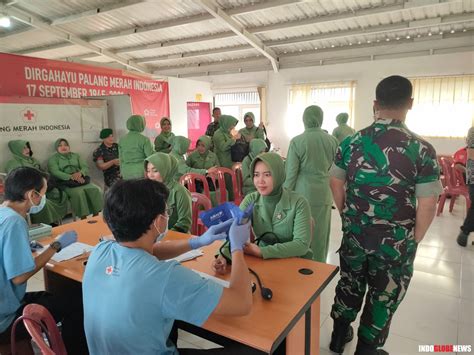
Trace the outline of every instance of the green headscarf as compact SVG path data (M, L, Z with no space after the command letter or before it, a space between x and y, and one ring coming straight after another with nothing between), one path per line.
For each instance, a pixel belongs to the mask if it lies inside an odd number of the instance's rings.
M173 152L181 156L185 154L189 148L190 144L190 140L188 138L181 136L176 136L173 138L172 145L172 152Z
M258 155L266 150L267 146L264 140L256 138L251 141L249 145L249 158L253 161L257 156Z
M177 173L178 167L178 163L176 159L168 154L164 153L155 153L144 160L150 162L160 174L163 180L163 182L167 187L171 189L173 185L178 183L172 177Z
M129 131L137 132L140 133L144 131L145 129L145 120L143 116L139 115L133 115L128 118L128 119L126 123L126 126Z
M70 158L71 152L70 150L69 153L63 154L58 151L59 144L63 141L67 143L68 146L70 146L68 140L67 140L63 138L60 138L56 140L54 144L54 148L57 154L58 154L62 156Z
M255 117L253 113L252 112L248 112L244 114L244 122L246 117L250 117L252 119L253 125L255 122Z
M165 121L168 121L171 127L172 125L171 120L167 117L162 117L160 120L160 127L162 128ZM165 132L162 130L160 134L162 134L165 138L169 138L173 134L170 130L170 132Z
M29 147L29 142L22 140L13 140L8 142L8 145L9 149L14 156L18 159L25 160L31 160L31 158L33 154L30 147L30 154L27 158L24 154L23 156L23 151L24 147L28 145Z
M223 132L224 133L229 134L229 132L230 128L237 125L238 124L238 120L234 117L229 115L221 115L219 119L219 127Z
M347 113L341 113L336 116L336 122L339 124L337 125L347 124L349 117Z
M280 200L282 195L283 189L283 184L285 180L286 176L285 170L284 163L282 159L279 155L275 153L270 152L261 154L252 161L251 165L250 170L253 176L255 168L257 162L261 161L264 162L270 171L273 178L273 190L269 195L265 196L261 196L263 205L263 209L261 212L266 215L267 220L271 220L273 216L276 206Z
M202 136L200 136L197 142L202 142L204 145L206 149L205 153L199 155L204 156L206 156L208 153L212 142L211 137L204 135Z
M109 137L109 136L113 134L113 130L109 128L105 128L100 131L100 139L104 139Z
M323 120L323 111L320 107L315 105L311 105L306 108L303 114L303 120L305 129L312 128L319 128L322 126Z

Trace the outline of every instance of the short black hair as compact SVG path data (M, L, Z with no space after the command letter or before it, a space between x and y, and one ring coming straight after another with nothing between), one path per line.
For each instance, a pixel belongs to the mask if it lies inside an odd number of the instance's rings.
M214 114L216 110L222 111L221 110L219 107L214 107L212 111L212 114Z
M413 91L411 82L407 78L397 75L393 75L395 76L390 76L380 81L376 88L376 99L379 104L381 108L394 109L404 108L412 96L412 91Z
M39 192L44 186L47 180L48 176L47 174L42 172L37 169L30 167L20 167L11 171L7 176L4 183L5 193L5 199L11 201L17 202L21 202L25 200L24 196L26 192L33 189Z
M169 191L166 186L162 183L148 179L133 179L131 180L124 180L116 182L106 193L103 215L105 221L112 232L116 240L120 242L128 242L135 241L148 231L154 219L160 214L165 212Z

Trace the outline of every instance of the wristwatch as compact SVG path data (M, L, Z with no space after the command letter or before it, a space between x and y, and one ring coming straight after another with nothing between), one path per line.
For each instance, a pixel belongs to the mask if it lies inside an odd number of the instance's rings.
M61 245L62 244L58 241L53 241L55 242L52 242L49 246L56 251L56 253L60 252L62 248Z

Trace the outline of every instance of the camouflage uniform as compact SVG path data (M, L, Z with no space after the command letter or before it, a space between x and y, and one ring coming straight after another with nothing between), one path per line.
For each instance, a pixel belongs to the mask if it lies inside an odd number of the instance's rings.
M331 175L347 182L345 207L342 214L343 238L340 250L340 261L341 277L336 289L336 294L331 316L334 320L346 322L354 321L360 309L368 286L366 301L357 336L364 342L378 347L383 346L387 337L392 316L403 299L413 273L413 264L417 247L414 236L416 209L416 197L425 197L437 195L442 191L439 179L439 169L434 148L427 142L408 130L403 122L395 120L385 119L376 122L342 142L337 152Z

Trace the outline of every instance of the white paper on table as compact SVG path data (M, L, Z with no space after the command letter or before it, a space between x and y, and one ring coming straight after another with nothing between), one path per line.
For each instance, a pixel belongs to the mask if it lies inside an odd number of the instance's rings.
M229 288L230 284L230 282L202 272L192 269L191 270L199 275L203 278L208 279L226 288Z
M89 252L93 249L93 246L91 246L87 244L79 242L75 242L63 249L58 253L54 254L51 260L58 262L65 261Z
M200 249L194 249L196 250L191 250L176 257L171 259L165 260L168 261L174 260L181 263L182 262L194 259L204 254L202 250Z

